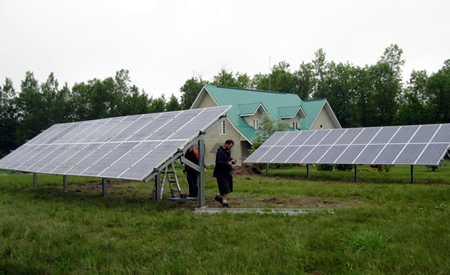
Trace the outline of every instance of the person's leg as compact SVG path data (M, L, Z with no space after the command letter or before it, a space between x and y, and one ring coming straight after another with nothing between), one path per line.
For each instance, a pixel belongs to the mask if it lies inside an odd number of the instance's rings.
M192 174L192 173L188 171L187 175L187 179L189 187L189 195L187 196L191 197L195 195L194 192L194 182L195 178Z
M194 177L193 175L192 188L192 194L191 192L192 197L197 197L198 195L198 183L199 173L197 172L196 171Z
M224 178L221 182L221 187L220 191L222 200L222 203L224 207L229 207L228 202L228 194L231 193L232 189L232 181L228 179Z

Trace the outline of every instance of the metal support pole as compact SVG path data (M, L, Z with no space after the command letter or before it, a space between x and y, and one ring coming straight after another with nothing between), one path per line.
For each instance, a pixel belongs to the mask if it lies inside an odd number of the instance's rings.
M358 171L357 166L359 165L355 164L354 166L355 172L354 171L355 175L355 181L358 181Z
M35 189L36 191L37 187L37 173L33 173L33 189Z
M411 165L411 183L414 183L414 167L415 166Z
M205 140L201 139L198 142L199 162L199 164L200 170L198 192L199 208L205 207L206 206L205 193L205 160L204 162L205 156L205 150L204 141Z
M310 164L306 164L307 172L307 178L310 179Z
M106 178L102 178L102 186L103 198L106 198L107 196L107 180Z
M269 173L269 163L267 163L266 166L266 175L270 174Z
M63 177L63 193L67 194L68 192L68 184L67 177L65 174Z
M156 193L155 195L157 203L162 201L162 194L161 190L162 186L161 181L161 175L159 170L157 174L156 172L155 179Z

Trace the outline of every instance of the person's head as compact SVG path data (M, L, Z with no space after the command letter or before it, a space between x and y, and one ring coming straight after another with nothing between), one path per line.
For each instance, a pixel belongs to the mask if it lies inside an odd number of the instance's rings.
M193 145L189 147L188 147L187 151L190 152L193 150Z
M234 145L234 141L230 139L228 140L226 140L224 146L225 149L230 150Z

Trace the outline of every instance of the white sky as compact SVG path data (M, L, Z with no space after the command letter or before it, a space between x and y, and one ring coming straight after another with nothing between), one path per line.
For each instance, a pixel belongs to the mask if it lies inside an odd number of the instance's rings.
M403 72L404 78L408 79L412 69L436 72L450 56L450 0L319 0L311 1L297 0L259 1L215 0L158 1L142 0L0 0L0 86L7 77L12 78L16 91L20 91L20 81L24 79L26 71L32 71L41 84L52 71L61 85L66 82L72 87L75 82L82 82L95 78L102 79L112 76L120 69L129 69L132 83L157 98L163 93L168 97L173 94L180 98L179 88L193 75L209 80L223 68L235 72L253 74L269 72L269 59L272 66L283 60L291 64L291 70L295 71L302 62L310 62L319 48L323 48L328 61L347 62L361 66L376 63L387 47L394 43L403 49L406 62Z

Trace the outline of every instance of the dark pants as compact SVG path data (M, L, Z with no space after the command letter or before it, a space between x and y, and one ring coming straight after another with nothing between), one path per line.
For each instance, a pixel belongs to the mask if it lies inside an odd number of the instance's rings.
M231 179L227 178L218 177L217 180L219 191L221 195L226 195L232 192L233 190L233 181L231 177Z
M189 197L197 197L198 195L198 179L199 173L196 171L192 169L189 169L187 172L187 179L189 187Z

